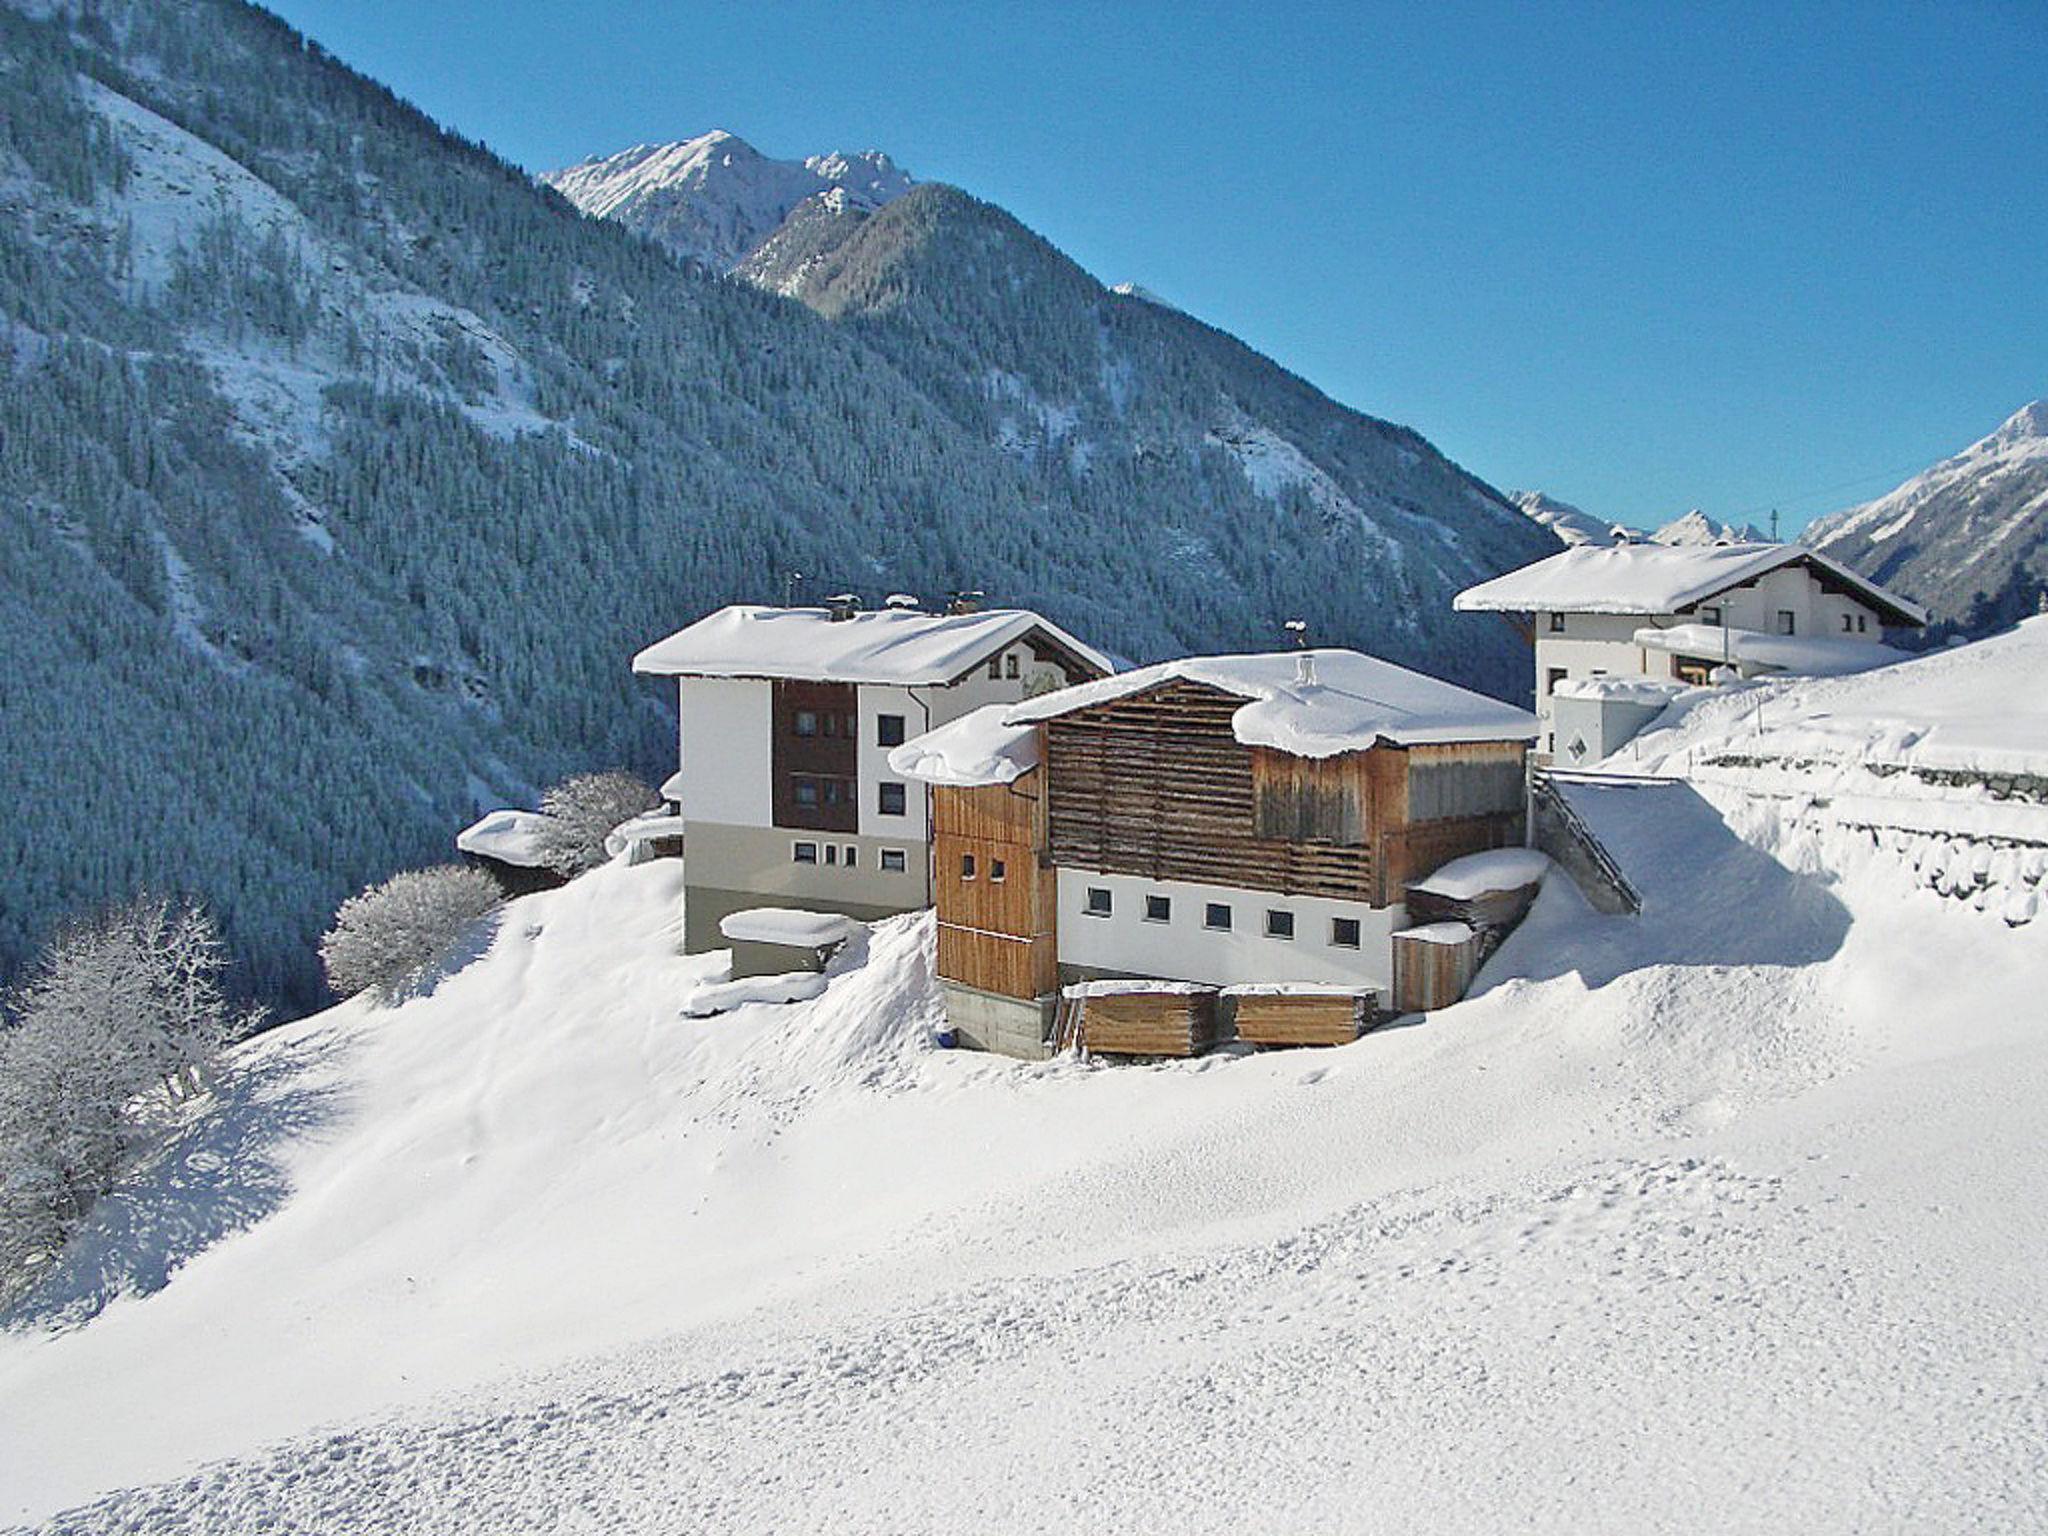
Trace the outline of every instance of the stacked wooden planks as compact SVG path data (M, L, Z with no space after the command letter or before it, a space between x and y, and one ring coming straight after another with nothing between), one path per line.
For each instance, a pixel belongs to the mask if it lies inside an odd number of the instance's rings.
M1402 1012L1427 1012L1450 1006L1461 999L1483 960L1483 936L1466 923L1446 921L1399 931L1392 936L1394 1007Z
M1065 998L1079 1013L1071 1027L1080 1043L1091 1054L1188 1057L1203 1053L1216 1043L1216 990L1189 984L1137 981L1085 983L1066 989Z
M1234 1003L1237 1038L1257 1046L1308 1046L1344 1044L1356 1039L1370 1027L1378 1015L1378 995L1369 989L1335 987L1246 986L1226 988L1223 995Z

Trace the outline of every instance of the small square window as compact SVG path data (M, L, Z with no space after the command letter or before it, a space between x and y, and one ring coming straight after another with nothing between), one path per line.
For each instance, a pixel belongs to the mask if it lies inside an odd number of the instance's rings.
M1003 882L1006 877L1006 864L1004 860L998 859L991 859L989 867L989 879L993 882Z
M976 877L976 857L970 853L960 855L960 878L964 881L973 881Z
M822 734L827 738L832 738L838 735L839 717L831 712L822 716Z
M1782 635L1793 635L1796 631L1796 619L1795 612L1791 610L1778 610L1777 614L1778 626L1778 633Z
M857 845L844 845L842 863L846 868L854 868L857 863Z
M905 717L900 714L879 714L877 718L877 742L880 747L891 747L903 744L906 738L905 725Z
M1859 633L1867 633L1867 617L1863 615L1858 615L1856 619L1856 631Z
M1015 652L1005 655L1005 677L1014 680L1020 678L1020 661L1018 656Z
M839 851L838 845L824 845L824 863L828 866L837 867Z
M1090 887L1086 889L1084 911L1086 915L1108 917L1112 912L1112 895L1108 888Z
M1566 625L1565 613L1560 612L1553 612L1549 614L1548 630L1553 633L1561 633L1565 631Z
M793 729L795 735L801 737L814 737L818 731L818 716L814 711L800 710L794 714Z
M1294 936L1294 915L1289 911L1281 909L1267 909L1265 916L1265 932L1267 937L1291 940Z
M882 849L879 855L879 867L884 872L907 872L907 855L904 849Z
M1361 924L1359 918L1333 917L1331 925L1331 944L1335 947L1356 949L1361 947Z
M1554 667L1547 670L1546 694L1555 695L1557 685L1566 680L1568 673L1567 669Z
M1148 894L1145 899L1145 920L1149 922L1164 923L1169 922L1171 917L1171 898L1162 895Z
M800 841L793 844L792 851L793 863L816 865L819 857L818 846L815 842Z
M1230 905L1222 903L1209 903L1205 905L1204 926L1207 930L1220 931L1230 931L1233 925L1233 911Z
M1701 622L1711 626L1720 626L1722 622L1722 609L1718 606L1711 605L1702 607L1699 611Z
M883 782L878 785L878 809L880 814L894 816L904 816L907 812L906 788L901 782Z
M843 803L844 783L836 778L823 781L823 798L825 804L835 806ZM817 804L815 795L810 803Z
M1002 658L999 654L990 658L987 667L987 675L990 680L1000 680L1002 675Z
M793 782L793 797L796 804L803 807L816 807L820 802L820 786L817 780L810 778L795 778Z

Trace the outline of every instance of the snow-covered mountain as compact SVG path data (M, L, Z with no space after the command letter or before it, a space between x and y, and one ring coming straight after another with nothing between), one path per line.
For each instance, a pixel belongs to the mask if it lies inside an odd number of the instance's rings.
M1508 500L1534 522L1549 529L1566 545L1603 544L1611 541L1614 525L1611 521L1599 519L1571 504L1555 499L1540 491L1518 490L1508 493Z
M914 179L880 151L815 155L801 161L770 159L730 132L716 130L692 139L637 146L540 176L589 216L619 220L654 236L679 253L727 271L747 258L807 200L829 197L836 207L872 211L909 190Z
M1819 519L1806 531L1808 541L1922 602L1963 633L1986 632L2034 611L2048 582L2048 399L2021 407L1994 432L1878 499Z
M1770 534L1751 523L1739 526L1711 519L1700 508L1694 508L1658 527L1649 535L1653 542L1670 545L1700 545L1770 542Z
M625 664L646 641L725 601L778 601L791 568L870 595L980 587L1135 658L1273 644L1284 619L1503 694L1527 688L1526 657L1504 626L1450 616L1449 593L1541 553L1547 539L1413 432L1349 412L1242 346L1175 313L1113 296L1014 221L949 189L918 187L879 155L769 162L730 138L636 151L578 176L657 229L685 261L600 219L400 102L267 13L234 0L99 0L85 7L0 2L0 629L10 637L0 687L0 986L63 917L155 886L204 896L224 919L242 988L297 1010L320 1000L311 944L341 898L400 867L445 859L460 826L574 768L625 764L659 780L673 751L673 720ZM704 268L704 241L729 254L780 218L764 250L791 304Z
M892 919L834 963L823 997L689 1020L678 1005L721 961L675 954L676 863L609 867L508 908L468 964L396 1009L355 1001L243 1046L225 1087L111 1200L0 1343L0 1518L64 1532L718 1531L1263 1533L1366 1530L2027 1530L2041 1526L2044 1277L2035 1222L2048 1190L2042 1119L2048 806L1973 792L1955 772L2048 770L2048 622L1859 678L1711 694L1651 741L1662 779L1568 791L1644 896L1639 917L1601 917L1557 874L1462 1004L1333 1050L1250 1052L1139 1067L1013 1062L940 1049L929 915Z

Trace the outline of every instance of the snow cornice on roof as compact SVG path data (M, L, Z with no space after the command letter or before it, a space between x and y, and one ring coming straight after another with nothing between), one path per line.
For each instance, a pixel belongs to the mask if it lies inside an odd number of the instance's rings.
M1460 592L1453 602L1457 611L1552 612L1640 615L1677 613L1791 564L1807 564L1878 611L1895 625L1918 627L1928 622L1927 610L1865 578L1830 557L1796 543L1689 546L1629 543L1609 546L1578 546Z
M1032 639L1101 674L1112 670L1108 658L1045 618L1028 610L990 610L964 614L936 614L904 609L882 609L835 619L826 609L731 605L643 649L632 661L636 674L657 676L828 681L903 686L933 686L954 683L993 654L1020 640Z

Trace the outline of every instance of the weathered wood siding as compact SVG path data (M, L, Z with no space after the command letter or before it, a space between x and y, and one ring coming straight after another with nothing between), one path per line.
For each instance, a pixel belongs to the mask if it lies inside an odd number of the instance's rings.
M964 788L940 787L934 790L934 885L938 924L938 973L942 978L998 995L1032 1000L1057 989L1056 880L1044 857L1047 820L1043 774L1035 769L1011 785ZM972 878L964 871L972 859Z
M1401 1012L1425 1012L1447 1007L1461 999L1481 964L1481 937L1476 934L1462 943L1445 943L1417 940L1396 932L1392 940L1394 1007Z
M1520 842L1525 744L1484 742L1402 748L1388 745L1318 760L1237 743L1229 722L1244 700L1205 685L1178 681L1055 719L1047 726L1044 758L1051 781L1049 843L1054 864L1106 872L1361 901L1380 908L1399 902L1405 882L1459 855Z
M1056 718L1047 725L1046 771L1051 777L1049 836L1052 861L1062 867L1367 901L1372 889L1371 853L1366 846L1259 836L1252 752L1234 739L1229 721L1244 700L1198 683L1176 682Z
M1283 995L1257 995L1237 998L1234 1004L1236 1036L1248 1044L1277 1046L1345 1044L1359 1037L1375 1015L1376 999L1369 995L1356 997Z
M1217 998L1213 992L1179 993L1131 993L1089 997L1079 1001L1079 1038L1093 1054L1192 1056L1208 1049L1215 1043Z

